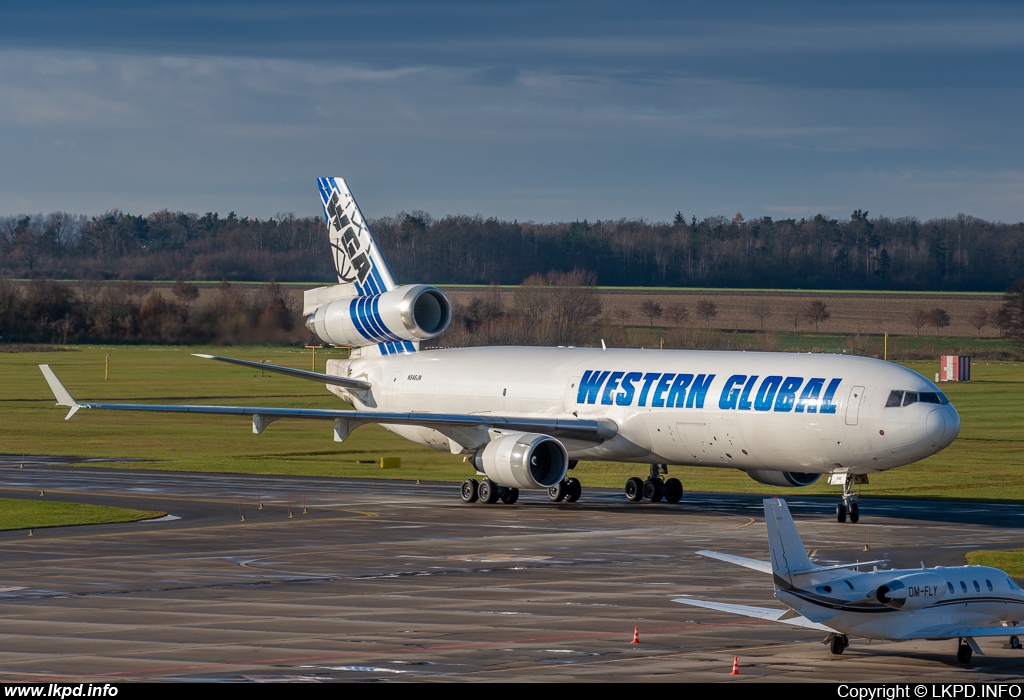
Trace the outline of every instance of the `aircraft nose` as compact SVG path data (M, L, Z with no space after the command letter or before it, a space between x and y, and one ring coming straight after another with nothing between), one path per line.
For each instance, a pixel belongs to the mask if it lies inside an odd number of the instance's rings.
M958 414L950 404L933 410L928 415L926 421L926 431L933 445L944 447L949 445L958 435L960 428L960 420Z
M943 407L946 413L944 420L946 426L946 430L943 436L943 441L945 445L951 444L958 435L961 427L961 422L958 413L952 405L947 405Z
M928 415L926 421L926 431L933 445L940 445L946 429L946 423L941 409L934 409Z

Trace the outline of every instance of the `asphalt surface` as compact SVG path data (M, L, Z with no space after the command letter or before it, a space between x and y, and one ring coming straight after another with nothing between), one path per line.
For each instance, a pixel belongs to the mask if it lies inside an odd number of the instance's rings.
M0 496L114 505L166 512L170 517L138 523L0 532L0 681L333 681L708 681L949 682L1020 681L1024 676L1024 651L1010 650L1001 638L978 640L985 653L965 668L955 661L955 641L884 643L854 639L843 656L832 656L816 632L671 603L681 595L775 607L769 576L694 555L695 550L711 549L768 559L760 497L687 493L680 505L628 503L619 491L587 488L577 504L551 504L544 494L525 492L516 505L462 504L457 485L356 480L197 474L72 466L57 458L0 455ZM889 557L893 566L958 565L972 549L1024 547L1024 507L969 503L863 500L861 523L840 525L834 519L835 498L802 497L797 490L788 500L806 544L821 564ZM730 675L734 655L739 657L740 675Z

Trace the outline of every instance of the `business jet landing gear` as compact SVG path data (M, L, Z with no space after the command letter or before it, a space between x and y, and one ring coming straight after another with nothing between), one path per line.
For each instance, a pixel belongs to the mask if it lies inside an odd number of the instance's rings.
M1018 636L1014 635L1009 637L1008 644L1011 649L1021 649L1022 647Z
M668 473L667 465L652 464L650 470L650 475L646 481L636 477L631 477L625 484L624 490L627 500L635 502L646 499L652 502L658 502L664 500L670 503L678 503L683 495L683 485L677 478L662 479L660 475Z
M859 496L851 490L854 484L868 483L866 475L853 475L845 473L830 474L829 485L843 485L843 501L836 506L836 518L838 523L845 523L848 516L851 523L855 524L859 522Z
M958 645L957 656L957 661L962 664L968 664L971 662L973 653L972 648L965 638L960 638Z
M842 634L838 634L831 636L828 642L830 650L833 655L841 655L849 645L849 640L847 636Z
M519 489L502 486L486 478L479 484L475 479L469 478L462 483L460 494L464 503L473 503L479 501L488 504L492 504L500 501L505 504L514 504L519 498Z

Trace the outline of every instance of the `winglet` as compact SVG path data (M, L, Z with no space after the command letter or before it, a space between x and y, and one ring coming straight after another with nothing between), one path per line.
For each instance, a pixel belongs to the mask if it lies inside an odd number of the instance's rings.
M70 419L82 406L77 402L48 365L44 364L39 366L59 406L69 407L71 409L64 420Z

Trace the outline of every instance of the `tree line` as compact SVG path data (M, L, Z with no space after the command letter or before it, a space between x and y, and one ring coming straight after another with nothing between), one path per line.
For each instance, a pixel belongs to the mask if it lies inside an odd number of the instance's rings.
M369 222L398 279L439 284L518 284L534 275L588 270L599 285L693 287L865 289L936 291L1001 291L1024 274L1024 223L1007 224L963 216L922 221L912 218L871 217L859 209L843 221L819 215L802 219L711 217L698 221L678 213L672 222L629 220L537 223L458 215L434 219L424 212L402 213ZM90 217L59 212L44 215L0 217L0 273L7 277L122 280L332 281L333 271L325 226L321 218L280 215L266 219L164 211L141 217L117 211Z

